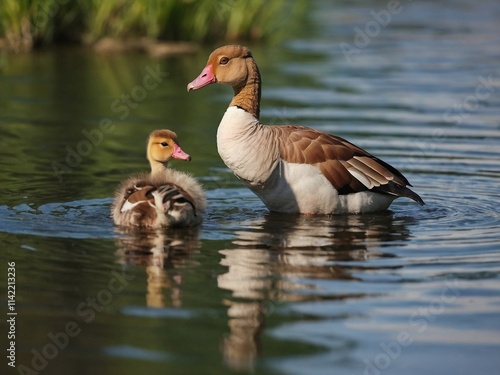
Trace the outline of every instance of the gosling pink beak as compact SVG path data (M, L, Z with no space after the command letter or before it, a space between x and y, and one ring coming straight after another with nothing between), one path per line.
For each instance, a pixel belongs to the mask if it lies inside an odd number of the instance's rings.
M191 156L183 151L181 148L181 147L176 144L174 144L174 152L172 153L172 157L176 159L184 160L189 161L191 160Z
M213 72L212 65L207 65L202 71L198 77L187 85L187 91L195 90L216 82L217 82L217 78L215 76Z

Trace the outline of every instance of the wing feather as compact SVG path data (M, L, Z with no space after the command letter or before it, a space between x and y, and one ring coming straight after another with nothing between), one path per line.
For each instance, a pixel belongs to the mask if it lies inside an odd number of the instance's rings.
M420 197L405 186L411 186L406 178L395 168L364 150L342 138L313 129L298 126L288 125L286 126L270 126L273 137L277 144L281 159L289 163L308 164L316 166L340 194L349 194L369 190L373 190L381 193L408 197L420 203L424 203Z

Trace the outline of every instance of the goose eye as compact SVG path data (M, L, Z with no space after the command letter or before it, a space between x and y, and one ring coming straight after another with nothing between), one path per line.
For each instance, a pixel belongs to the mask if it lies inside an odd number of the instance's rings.
M159 144L163 147L167 147L168 145L168 143L166 142L162 142Z
M227 57L221 57L219 61L220 66L221 65L225 65L229 62L229 58Z

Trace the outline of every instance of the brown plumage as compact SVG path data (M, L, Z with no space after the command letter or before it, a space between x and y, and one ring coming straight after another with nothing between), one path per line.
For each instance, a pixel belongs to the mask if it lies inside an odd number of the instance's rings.
M423 204L423 200L415 193L405 186L412 186L405 177L396 169L373 155L342 138L312 129L292 125L275 127L279 143L280 155L283 160L292 163L307 163L317 166L328 180L340 194L349 194L369 190L400 196L404 196ZM367 178L362 182L348 171L355 171ZM368 182L367 187L363 182Z
M117 190L111 210L114 223L121 226L154 228L178 226L195 226L202 222L204 210L206 206L205 196L201 185L191 176L185 173L168 168L168 162L173 158L184 160L191 160L190 156L183 151L178 144L176 134L169 130L158 130L151 133L148 140L147 155L151 168L151 173L139 173L122 182Z
M198 89L212 83L227 84L233 86L234 96L219 126L217 139L219 152L226 165L252 189L264 202L270 210L286 212L319 213L367 212L386 209L395 197L408 197L423 205L423 200L409 188L409 182L398 170L380 159L342 138L313 129L294 125L274 126L264 126L259 121L261 86L261 77L256 63L249 49L242 46L231 45L218 48L210 56L206 66L198 77L188 85L188 91ZM252 153L252 158L245 158L239 154ZM318 190L322 191L317 198L313 196ZM319 172L324 179L318 177Z

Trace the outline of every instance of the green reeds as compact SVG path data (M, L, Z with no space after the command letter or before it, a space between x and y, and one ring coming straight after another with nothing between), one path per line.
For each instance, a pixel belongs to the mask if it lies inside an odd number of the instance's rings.
M92 43L104 37L121 39L146 37L156 39L204 42L204 41L272 38L286 33L286 28L304 12L307 0L275 0L271 1L259 0L0 0L0 36L7 40L12 49L28 49L40 44L49 44L59 39L79 40L86 43Z

